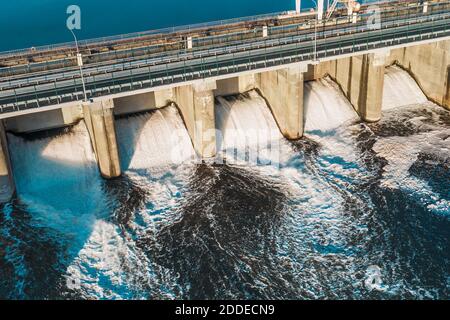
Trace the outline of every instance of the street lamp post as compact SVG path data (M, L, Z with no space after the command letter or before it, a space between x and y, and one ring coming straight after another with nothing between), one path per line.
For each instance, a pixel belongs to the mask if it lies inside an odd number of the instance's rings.
M84 102L86 102L88 101L85 83L83 71L83 63L82 56L79 49L78 42L78 41L75 34L72 29L69 29L74 37L77 51L77 63L79 67L80 71L81 78L84 96Z
M316 64L318 63L317 58L317 26L319 18L319 6L316 0L313 0L314 3L316 8L317 12L315 16L314 23L314 48L313 63Z
M314 21L314 49L313 62L316 63L317 63L317 22L318 22L316 18Z

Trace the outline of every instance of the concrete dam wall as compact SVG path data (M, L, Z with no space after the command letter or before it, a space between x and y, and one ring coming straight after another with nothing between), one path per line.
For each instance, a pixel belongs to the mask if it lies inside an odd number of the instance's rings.
M250 117L252 108L258 110L263 103L266 109L258 121L267 121L267 113L272 118L282 136L289 140L300 139L305 131L314 131L315 127L328 126L332 129L336 124L352 119L357 115L364 121L375 122L381 119L383 111L402 104L422 103L428 99L449 109L450 40L438 43L387 51L381 51L308 65L298 64L256 73L248 73L229 78L207 80L127 97L100 100L75 106L19 116L2 120L0 128L0 181L1 201L7 201L15 191L13 173L15 158L11 162L8 147L17 142L14 138L7 137L5 132L20 134L82 124L88 134L93 154L98 165L101 176L108 179L120 176L125 168L129 169L130 165L140 166L133 153L147 154L148 161L160 164L167 161L174 148L182 151L178 159L198 158L203 159L212 158L223 151L223 144L227 143L222 131L226 119L232 119L238 124L239 114L231 110L229 101L223 97L249 93L248 99L258 101L258 107L248 103L239 108ZM172 135L176 131L175 140L163 140L162 136ZM124 132L134 137L131 141L122 139ZM159 141L165 145L146 144L148 140ZM146 113L150 111L155 112L150 116ZM152 157L155 152L158 156Z

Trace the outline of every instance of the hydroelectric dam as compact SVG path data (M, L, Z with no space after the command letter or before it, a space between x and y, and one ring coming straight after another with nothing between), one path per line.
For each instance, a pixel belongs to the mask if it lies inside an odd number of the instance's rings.
M71 44L4 53L0 57L0 108L2 145L0 158L2 200L8 200L14 192L14 186L5 131L27 132L72 125L84 118L102 176L112 178L122 175L115 128L115 116L163 108L173 103L177 105L198 155L204 159L216 156L216 134L214 104L215 97L237 94L255 90L265 99L273 114L281 132L289 140L302 138L304 127L303 89L306 82L329 76L338 84L361 118L371 123L381 119L385 68L396 63L411 74L429 99L445 107L450 108L450 44L449 39L450 1L429 1L418 4L412 0L383 4L380 10L379 27L375 26L374 12L367 12L368 5L354 13L342 8L327 19L324 12L296 12L204 25L103 39L80 43L85 79L81 79L77 66L76 50ZM88 101L84 101L83 85Z
M450 1L407 1L378 1L354 6L344 6L354 1L336 1L326 10L321 0L315 10L301 10L301 1L295 1L298 10L3 52L0 56L0 298L12 299L420 299L448 299L450 201Z

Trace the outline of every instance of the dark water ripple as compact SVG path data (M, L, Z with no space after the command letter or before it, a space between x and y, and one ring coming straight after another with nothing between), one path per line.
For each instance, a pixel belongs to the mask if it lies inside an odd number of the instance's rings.
M388 160L374 152L374 145L383 138L411 136L448 129L450 125L449 113L436 108L412 108L373 125L355 124L357 130L351 137L358 160L353 163L336 156L324 155L320 143L306 138L291 145L293 152L292 166L312 181L299 180L301 184L292 190L291 182L296 178L283 173L276 177L250 168L222 165L195 165L174 207L162 213L152 199L155 191L129 174L119 179L102 183L103 191L111 202L102 218L118 230L127 254L118 253L118 270L123 281L117 290L104 273L95 285L99 291L72 288L67 284L66 271L77 260L71 244L73 235L38 224L32 218L33 209L17 199L3 206L0 218L0 299L29 299L104 298L107 292L115 290L116 297L160 299L175 298L198 299L316 299L422 299L449 298L450 237L450 216L435 214L419 196L401 189L388 187L383 182ZM449 155L430 153L424 149L408 171L410 176L428 183L435 196L449 200ZM370 265L380 266L384 290L368 290L364 283ZM329 194L330 203L315 204L301 191L319 187L318 195ZM156 216L152 223L146 220L150 214ZM334 165L343 168L343 172L334 170ZM87 270L95 274L103 270Z

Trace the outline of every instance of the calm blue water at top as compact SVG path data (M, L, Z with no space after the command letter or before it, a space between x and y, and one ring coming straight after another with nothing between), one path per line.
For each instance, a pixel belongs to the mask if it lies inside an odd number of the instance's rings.
M66 10L69 5L75 4L81 7L82 13L82 30L78 31L78 38L85 39L183 25L239 17L291 10L295 9L295 0L167 0L135 0L131 1L111 0L16 0L14 1L2 1L0 16L0 51L72 41L72 36L66 28ZM307 9L313 6L314 0L302 0L302 6Z

